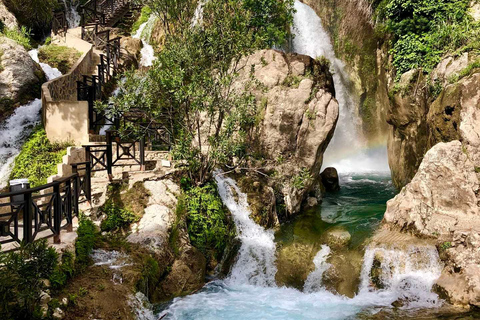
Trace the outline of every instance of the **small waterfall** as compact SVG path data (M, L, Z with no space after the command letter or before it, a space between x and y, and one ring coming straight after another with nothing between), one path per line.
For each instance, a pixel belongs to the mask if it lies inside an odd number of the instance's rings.
M67 22L69 28L76 28L80 26L81 18L81 17L77 10L79 3L74 4L73 1L68 4L67 5L67 0L63 0L65 8Z
M200 0L194 13L194 16L191 23L192 27L194 27L198 25L202 25L203 21L203 9L205 5L207 2L207 0Z
M153 28L158 17L152 14L146 22L141 25L137 31L132 37L137 39L141 39L143 46L141 50L141 58L140 65L145 67L149 67L153 65L153 61L155 60L154 51L153 47L150 44L150 39Z
M440 306L441 302L437 294L431 291L436 280L440 277L443 267L440 260L437 249L433 246L417 246L411 245L404 249L373 246L369 246L366 250L362 269L360 291L359 295L375 292L383 292L392 295L395 300L403 301L408 308L428 308ZM377 283L377 288L374 287L372 282Z
M247 200L247 195L241 192L234 180L225 176L221 173L217 171L215 177L218 187L218 191L223 202L231 212L236 225L238 235L242 243L238 256L227 281L231 285L235 285L250 284L258 286L271 286L275 285L275 275L277 270L275 263L275 252L276 246L274 242L274 234L272 230L266 230L262 227L256 224L250 217L251 214Z
M302 54L308 55L314 58L323 56L330 61L334 80L336 95L340 107L339 118L334 136L324 155L324 166L335 166L340 173L378 171L389 171L385 147L380 150L367 151L367 142L362 131L362 121L358 114L358 99L352 96L349 89L350 81L342 61L336 58L332 43L319 18L314 10L307 5L295 0L294 26L292 31L294 35L293 44L293 51Z
M40 112L42 105L41 99L35 99L27 104L19 107L13 113L4 123L0 124L0 189L6 187L8 182L9 178L15 158L20 152L22 146L25 140L30 134L33 128L40 123ZM39 62L38 57L38 49L28 51L33 60L39 63L45 73L48 80L52 80L62 75L58 69L50 67L49 65Z
M319 291L322 287L322 279L323 273L331 266L326 261L331 252L330 247L323 245L320 251L316 255L313 261L315 268L313 272L309 274L305 282L304 287L304 292L312 293Z

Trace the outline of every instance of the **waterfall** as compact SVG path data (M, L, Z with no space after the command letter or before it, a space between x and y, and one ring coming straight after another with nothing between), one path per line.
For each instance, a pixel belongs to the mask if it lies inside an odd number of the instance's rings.
M79 3L74 4L71 2L67 5L67 0L63 0L64 3L68 28L76 28L80 26L81 18L81 17L77 10Z
M150 40L151 34L157 18L153 13L146 22L140 25L139 29L137 31L132 37L137 39L141 39L143 46L141 50L141 58L140 65L145 67L149 67L153 65L153 61L155 60L154 51L153 47L149 44Z
M313 261L315 266L315 270L309 274L305 282L304 287L304 291L312 293L321 290L322 280L323 273L331 266L326 261L331 252L330 247L323 245L320 251L316 255Z
M386 293L391 295L397 300L405 301L409 308L418 308L437 307L442 305L438 295L431 291L436 280L440 277L443 267L439 257L437 249L433 246L420 246L410 245L405 248L392 248L373 246L367 247L364 258L361 276L360 295L377 291ZM372 270L383 289L374 289L372 282Z
M275 264L275 252L276 246L274 242L274 235L272 230L266 230L262 227L256 224L250 217L251 212L247 200L247 195L239 189L234 180L225 176L221 173L217 171L214 176L218 186L219 194L223 202L229 209L234 219L239 237L242 243L238 256L227 282L231 285L251 284L258 286L271 286L275 284L275 275L277 270Z
M344 63L335 56L334 49L329 36L322 26L321 20L312 8L296 0L295 5L294 26L292 31L294 35L293 44L293 51L302 54L308 55L314 58L323 56L330 61L334 81L336 96L340 106L339 118L334 136L324 155L324 167L333 166L341 173L379 171L389 171L385 147L380 150L367 150L367 142L362 131L362 122L358 112L358 99L349 92L350 81L345 69Z
M41 99L36 99L26 104L17 108L14 112L4 123L0 124L0 189L6 187L8 182L15 158L20 152L22 146L25 140L29 135L34 127L40 123L40 112L42 105ZM59 70L43 63L40 63L38 59L38 49L33 49L29 53L33 60L39 63L45 73L48 80L52 80L62 75Z

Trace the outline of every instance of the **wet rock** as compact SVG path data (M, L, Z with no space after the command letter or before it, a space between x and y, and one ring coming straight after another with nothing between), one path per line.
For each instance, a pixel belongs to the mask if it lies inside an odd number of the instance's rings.
M0 36L0 100L8 99L15 103L25 103L40 95L40 85L46 81L44 73L38 64L34 62L24 47L13 40Z
M184 251L179 259L175 260L171 268L171 270L155 294L157 300L164 300L175 297L189 294L202 288L205 282L206 268L206 260L202 253L191 246L189 249Z
M122 62L127 68L131 66L138 66L139 62L141 58L141 51L143 44L141 40L136 38L128 37L122 37L120 41L121 48L122 52Z
M329 167L324 170L321 174L321 179L324 186L327 191L332 192L339 191L340 187L338 173L336 169L332 167Z
M345 248L349 245L351 238L351 236L349 232L343 227L335 227L330 229L324 234L325 242L331 249L340 249Z
M270 187L265 179L254 174L249 174L245 175L239 175L237 182L242 192L246 193L251 212L251 218L258 224L266 228L271 228L279 225L279 222L276 210L276 200L274 190Z
M313 244L297 243L293 243L281 247L277 252L277 260L276 258L277 271L275 279L278 286L284 286L296 288L302 290L308 276L315 268L313 260L319 248Z
M314 207L318 205L318 201L316 197L309 197L307 200L307 207Z
M332 253L326 261L331 265L324 273L322 277L323 284L326 289L332 292L352 298L354 297L358 289L360 282L360 276L363 260L363 256L360 252L352 251L346 251L340 253L336 252Z

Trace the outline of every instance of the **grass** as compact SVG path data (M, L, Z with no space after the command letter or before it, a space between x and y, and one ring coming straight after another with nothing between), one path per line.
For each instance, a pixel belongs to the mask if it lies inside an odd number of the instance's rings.
M36 128L23 146L19 156L15 159L15 163L11 175L11 179L29 178L31 188L45 184L46 184L48 177L57 173L57 164L62 162L62 158L66 153L66 148L72 144L66 143L51 143L48 139L44 129L40 126Z
M73 48L71 48L64 46L59 46L50 44L43 46L39 49L38 55L41 62L46 63L51 66L58 69L63 74L69 73L68 72L81 56L81 53Z
M23 26L19 29L12 28L14 29L4 28L0 33L0 35L2 35L17 42L17 43L21 45L27 50L31 50L32 48L30 37L30 32L26 27Z

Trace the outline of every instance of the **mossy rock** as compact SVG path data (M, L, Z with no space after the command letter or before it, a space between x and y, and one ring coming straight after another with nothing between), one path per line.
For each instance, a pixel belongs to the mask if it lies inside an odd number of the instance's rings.
M42 63L46 63L53 67L58 69L63 74L69 73L68 72L81 56L81 53L75 49L70 47L53 45L46 45L48 46L43 46L39 49L38 54L39 59Z
M277 257L276 261L277 267L277 272L275 277L277 285L291 287L301 290L303 289L306 279L311 272L315 270L315 266L313 260L320 247L315 244L311 244L295 242L291 244L280 247L277 251Z
M357 292L360 284L360 278L363 261L363 254L359 251L344 251L340 252L333 252L326 261L331 265L325 272L322 277L323 284L327 290L342 295L353 298Z

